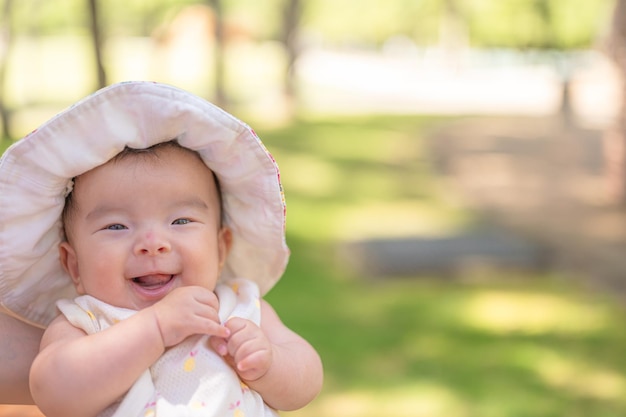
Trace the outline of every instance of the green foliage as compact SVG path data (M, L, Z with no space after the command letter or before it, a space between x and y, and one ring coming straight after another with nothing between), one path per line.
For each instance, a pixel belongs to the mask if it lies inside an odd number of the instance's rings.
M613 0L469 0L303 0L303 13L302 22L307 36L333 44L381 45L392 36L403 35L424 46L439 42L442 25L447 19L454 18L465 28L473 45L480 46L552 48L577 48L590 46L601 32L607 20ZM211 3L197 0L108 0L99 2L107 35L148 36L161 25L170 21L177 12L190 5ZM86 0L23 0L15 3L14 27L17 32L44 35L64 33L84 33L88 30L87 5ZM262 39L278 39L285 0L256 1L252 0L223 1L225 19L236 25L244 25L250 33ZM447 2L455 7L446 7Z
M479 46L561 48L589 47L597 37L609 13L610 0L589 1L585 0L491 0L451 1L454 7L446 9L444 0L401 1L367 0L345 0L337 2L330 0L318 0L310 4L306 23L316 29L335 42L362 42L378 45L393 35L406 35L422 46L439 41L439 32L444 19L456 18L461 26L467 28L472 45Z
M415 39L419 44L429 44L436 38L441 6L439 0L397 0L393 1L381 0L316 0L308 3L307 14L304 18L304 26L310 30L318 32L327 39L333 42L375 44L380 44L391 36L403 34Z
M474 0L464 9L466 14L472 39L477 45L549 48L578 48L591 46L600 34L602 28L607 22L612 1L602 0L590 2L586 0L512 0L508 1Z
M37 0L23 0L13 2L12 22L14 31L19 34L24 34L40 36L51 35L66 34L87 33L88 29L88 20L87 5L86 1L80 0L57 0L53 1Z

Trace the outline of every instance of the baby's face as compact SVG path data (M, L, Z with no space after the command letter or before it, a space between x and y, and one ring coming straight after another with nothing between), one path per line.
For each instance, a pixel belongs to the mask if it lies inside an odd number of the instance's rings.
M73 193L75 208L66 227L68 242L61 243L60 250L61 259L80 294L88 294L112 305L134 309L144 308L158 301L175 288L182 286L199 285L210 289L214 288L230 246L230 230L221 227L218 192L211 172L195 154L181 148L167 147L156 150L156 155L130 155L118 160L111 161L84 174L77 178Z

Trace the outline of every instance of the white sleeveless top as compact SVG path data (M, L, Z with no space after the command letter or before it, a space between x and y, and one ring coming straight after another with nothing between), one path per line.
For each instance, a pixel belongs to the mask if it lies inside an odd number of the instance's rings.
M189 338L166 351L159 360L141 375L123 398L103 411L100 417L180 417L184 416L247 417L276 417L277 413L265 404L261 396L241 381L235 371L215 352L208 345L208 335L198 335ZM133 315L136 311L112 306L85 294L75 299L58 301L57 306L70 323L91 335ZM250 280L234 279L217 286L215 291L220 301L219 317L222 324L232 317L242 317L260 325L260 299L258 286Z

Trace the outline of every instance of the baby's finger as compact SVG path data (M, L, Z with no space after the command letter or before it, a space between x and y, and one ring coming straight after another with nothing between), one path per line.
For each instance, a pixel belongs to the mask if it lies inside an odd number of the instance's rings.
M271 360L271 355L268 350L262 350L256 351L240 359L236 364L237 370L244 372L256 370L260 370L269 368L269 363Z
M228 353L227 343L226 339L221 337L214 336L209 338L208 342L211 348L217 353L221 356L226 356Z
M203 304L212 308L217 311L219 307L219 301L215 293L211 291L209 291L202 287L202 291L194 292L194 296L197 300Z
M231 332L228 328L212 320L208 320L208 322L204 328L203 333L211 336L215 336L219 338L226 339L230 336Z

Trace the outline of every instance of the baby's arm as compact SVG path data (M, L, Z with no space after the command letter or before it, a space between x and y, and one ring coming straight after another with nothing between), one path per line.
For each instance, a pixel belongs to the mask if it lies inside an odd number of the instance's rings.
M323 378L323 370L320 357L311 345L284 325L272 307L266 302L261 300L261 328L250 321L239 318L234 318L225 323L232 333L225 346L218 338L212 338L213 347L228 360L239 375L250 387L259 393L267 404L276 409L286 411L301 408L314 399L321 389Z
M136 379L161 355L164 349L156 322L148 310L144 310L110 328L98 333L87 335L81 330L73 326L62 316L53 321L44 334L40 353L33 363L30 375L30 385L33 398L46 416L92 416L99 413L125 393Z
M217 299L211 291L198 287L183 287L175 290L160 301L107 329L88 336L81 330L74 327L63 318L56 319L47 329L42 340L41 352L34 361L31 371L31 391L36 403L47 416L94 416L121 397L129 389L139 376L161 356L165 348L176 344L193 334L204 333L225 337L229 332L219 324L217 313Z
M5 314L0 311L0 403L29 404L33 404L28 385L28 374L31 363L38 351L42 330L24 323Z

